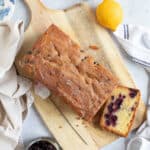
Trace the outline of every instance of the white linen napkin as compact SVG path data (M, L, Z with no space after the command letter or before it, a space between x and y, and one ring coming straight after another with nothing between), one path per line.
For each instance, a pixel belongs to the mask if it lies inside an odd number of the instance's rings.
M139 59L144 63L150 65L150 29L141 26L131 25L123 24L125 25L120 25L116 31L115 30L114 34L117 38L119 42L128 55L132 57L132 58Z
M24 30L24 26L22 21L19 21L15 23L8 21L9 22L1 23L0 26L0 54L1 58L0 63L0 77L3 77L7 70L8 71L10 69L14 61L16 55L18 51L19 50L22 43Z
M0 145L3 150L14 150L18 142L21 131L23 121L27 115L28 109L31 105L33 101L33 98L30 92L30 89L32 85L30 81L17 75L16 72L15 68L13 65L15 58L15 57L20 47L23 39L24 27L22 20L14 23L9 21L2 24L0 24Z
M140 60L142 63L143 64L150 65L150 29L141 26L131 25L123 24L125 25L120 25L118 28L113 34L117 39L122 47L131 58L136 61L136 60ZM127 150L149 150L150 148L150 122L148 122L150 119L147 119L143 124L138 130L136 133L135 137L131 139L127 145ZM150 113L150 110L149 112L146 113ZM148 115L149 117L150 115L150 114Z

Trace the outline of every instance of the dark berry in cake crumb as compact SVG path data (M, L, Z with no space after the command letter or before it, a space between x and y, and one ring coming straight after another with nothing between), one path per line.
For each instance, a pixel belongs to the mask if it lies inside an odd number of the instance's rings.
M121 93L120 92L119 97L122 97Z
M111 99L114 100L114 96L111 96Z
M105 114L104 116L107 120L110 116L109 114Z
M113 106L113 102L110 103L111 107Z
M111 103L108 105L108 109L109 113L112 113L113 111L113 103Z
M123 99L126 98L125 94L124 96L123 94Z
M132 98L133 98L137 95L136 94L131 92L130 94L129 92L129 96Z
M112 124L112 126L116 126L116 122L114 121L110 124Z
M105 122L107 126L111 126L109 125L111 124L109 120L106 120Z
M115 106L116 104L119 108L121 104L122 104L123 100L123 99L118 98L115 102Z
M132 98L133 98L137 95L138 91L139 90L131 89L130 87L129 91L130 90L129 96Z
M110 119L112 126L115 126L116 125L117 117L116 115L112 115Z
M116 122L117 118L117 116L116 115L112 115L111 117L111 121L114 122Z

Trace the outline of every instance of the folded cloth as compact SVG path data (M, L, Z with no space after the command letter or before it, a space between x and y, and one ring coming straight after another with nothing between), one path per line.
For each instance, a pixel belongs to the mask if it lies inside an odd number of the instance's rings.
M0 58L0 111L0 145L3 149L4 150L14 150L18 142L21 132L22 124L27 114L29 108L33 102L33 98L30 89L32 85L30 81L24 78L17 75L15 68L13 65L15 58L16 55L20 48L23 38L24 30L24 26L22 21L18 21L14 23L9 21L0 25Z
M141 26L131 25L127 25L123 24L125 25L120 25L117 30L113 33L117 38L119 42L128 55L134 59L140 60L144 63L148 65L150 65L150 29Z
M120 25L116 31L113 34L117 39L122 47L126 52L132 59L132 60L140 62L139 61L139 59L141 63L147 66L150 66L150 29L141 26L131 25L123 24L125 25ZM149 150L150 148L150 118L147 118L147 119L143 124L138 130L136 133L136 134L129 142L127 146L127 150ZM147 116L150 116L150 107L148 106ZM147 104L150 104L150 100L148 97L148 101Z
M9 21L2 24L1 22L0 27L0 54L1 58L0 65L0 77L2 78L7 71L9 71L12 66L13 63L16 55L18 51L19 50L22 43L24 30L24 26L22 21L19 21L15 23Z

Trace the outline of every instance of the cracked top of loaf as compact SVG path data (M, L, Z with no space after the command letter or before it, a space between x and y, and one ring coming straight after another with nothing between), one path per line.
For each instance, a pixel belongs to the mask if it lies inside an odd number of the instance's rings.
M91 122L93 118L103 105L110 96L111 93L118 83L117 79L106 68L99 64L97 64L91 56L86 56L86 53L82 50L80 48L77 44L70 39L70 37L63 32L55 25L51 25L47 30L37 41L33 46L32 50L27 50L20 53L17 57L16 62L16 66L19 73L24 76L36 82L40 82L46 86L55 94L62 97L64 101L70 105L81 117Z

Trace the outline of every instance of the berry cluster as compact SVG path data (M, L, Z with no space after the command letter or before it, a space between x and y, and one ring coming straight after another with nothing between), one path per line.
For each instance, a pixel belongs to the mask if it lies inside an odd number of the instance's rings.
M105 120L106 125L111 126L109 125L115 126L116 124L117 119L118 119L116 115L114 115L115 112L120 109L121 105L123 101L126 97L127 96L123 95L120 93L118 97L117 96L116 100L114 96L111 96L111 98L112 102L108 105L107 110L108 108L108 111L104 116L106 120L106 122Z

